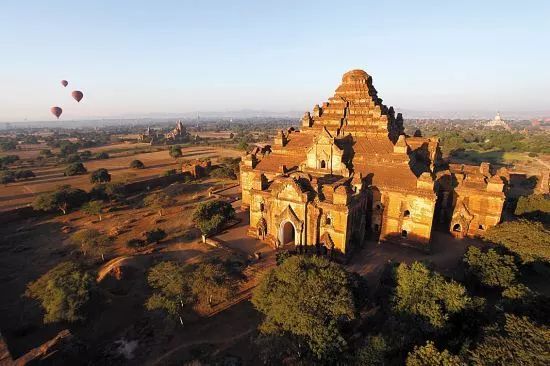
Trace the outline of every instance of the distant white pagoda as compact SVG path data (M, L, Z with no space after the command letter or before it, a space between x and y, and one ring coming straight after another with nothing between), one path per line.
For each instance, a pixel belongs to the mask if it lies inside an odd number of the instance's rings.
M493 120L490 121L485 124L485 128L486 127L492 128L499 127L509 130L510 128L508 124L502 119L499 112L497 112L497 113Z

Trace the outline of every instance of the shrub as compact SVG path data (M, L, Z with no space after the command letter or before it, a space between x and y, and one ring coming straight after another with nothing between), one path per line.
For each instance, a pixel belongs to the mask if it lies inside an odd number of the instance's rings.
M130 164L130 168L137 169L141 169L145 168L145 165L139 160L133 160Z
M100 160L109 159L110 156L109 155L107 152L100 152L95 155L95 159Z
M15 174L16 179L26 179L35 177L35 175L33 171L29 170L17 170Z
M176 159L183 156L182 152L181 147L176 145L172 145L174 146L170 146L169 150L169 154L172 158Z
M79 154L71 154L67 156L65 160L68 163L73 163L80 162L81 160L81 158Z
M101 183L110 182L111 178L111 176L108 171L108 170L104 168L101 168L91 173L90 179L91 183Z
M161 240L165 238L167 236L164 230L158 228L150 231L146 231L144 234L146 242L150 244L151 243L157 243Z
M87 173L87 170L81 162L77 162L79 163L73 163L68 166L67 167L64 172L65 177L66 176L71 176L85 174Z
M162 173L162 176L169 176L177 174L177 173L176 169L170 169L166 170L166 171Z
M133 249L135 250L143 247L147 245L147 242L144 240L136 238L134 238L127 241L126 246L131 249Z
M16 178L16 176L14 172L12 171L3 171L1 172L0 173L0 184L6 184L15 182Z

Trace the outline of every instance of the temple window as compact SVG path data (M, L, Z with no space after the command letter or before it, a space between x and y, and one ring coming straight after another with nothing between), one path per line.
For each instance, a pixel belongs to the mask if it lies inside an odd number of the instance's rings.
M327 215L325 220L325 224L327 225L331 225L332 223L331 217L328 215Z
M459 224L455 224L453 227L453 231L456 232L461 232L461 225Z
M321 160L320 164L320 168L323 169L327 168L326 167L326 163L325 160Z
M379 211L381 210L381 206L378 202L375 206L375 208L378 212Z
M410 212L409 210L405 210L403 213L403 217L406 218L410 217Z
M260 211L263 212L264 212L265 207L263 202L261 202L260 205Z
M408 236L408 232L406 230L402 230L401 235L404 239L405 238Z
M479 225L478 228L480 230L485 230L485 229L484 225Z

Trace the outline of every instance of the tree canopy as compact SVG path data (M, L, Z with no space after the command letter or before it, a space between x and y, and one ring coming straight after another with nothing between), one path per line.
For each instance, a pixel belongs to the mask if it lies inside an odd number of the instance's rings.
M193 214L193 220L204 235L210 235L219 231L228 220L232 219L235 215L235 211L231 204L225 201L209 201L211 202L202 203L198 206Z
M354 319L356 315L356 306L354 301L352 281L348 273L338 265L322 257L314 257L294 256L285 260L282 264L266 274L254 292L252 302L257 309L265 315L264 320L260 327L260 331L265 334L280 334L288 333L299 339L303 339L312 354L319 359L330 359L345 349L347 344L339 324L343 321Z
M110 244L110 239L106 235L102 234L96 229L84 229L74 233L71 237L71 241L80 248L82 252L85 256L89 254L100 256L102 260L106 260L104 256L109 244Z
M446 350L440 352L435 346L433 342L428 341L425 346L419 347L415 347L413 351L409 353L406 362L406 366L461 366L464 364L458 356L453 355Z
M470 354L470 364L482 366L483 365L548 365L550 362L550 328L544 325L539 325L531 321L526 317L520 317L510 314L505 314L505 321L485 328L482 340Z
M65 321L72 322L85 319L84 308L90 298L90 294L93 288L94 280L92 276L83 270L76 264L72 262L63 262L52 269L35 281L28 284L25 295L40 302L41 306L45 312L43 320L45 324L60 321Z
M446 280L439 274L428 269L424 264L417 262L413 262L410 266L402 262L397 268L396 273L397 284L393 300L393 304L394 310L419 320L421 325L426 324L428 328L439 329L443 328L452 314L457 313L466 308L471 300L467 294L464 286L452 280Z
M148 310L164 310L171 316L181 316L186 305L193 304L206 305L226 300L234 291L236 284L236 278L223 262L217 261L204 262L194 265L188 265L184 266L175 262L167 261L159 263L151 268L148 275L148 283L153 289L153 293L145 303Z
M99 219L99 221L102 221L102 210L103 206L101 202L96 200L92 201L90 201L84 204L81 209L85 213L89 215L97 215Z
M527 196L521 196L518 200L515 211L515 215L521 216L538 220L549 222L550 220L550 195L538 194L534 194Z
M87 170L81 162L74 162L76 163L69 164L66 168L64 172L65 177L66 176L71 176L85 174L87 173Z
M70 185L58 186L54 192L40 194L32 203L32 207L36 210L48 211L59 210L65 215L69 209L80 207L88 199L88 195L84 190L73 188Z
M159 191L150 194L143 199L143 203L145 206L158 211L159 216L163 216L163 209L172 205L176 202L173 198L163 191Z
M110 182L111 180L111 176L108 171L108 170L104 168L101 168L96 170L91 174L90 179L91 183L103 183Z
M485 286L494 287L506 288L515 284L517 279L518 269L515 264L513 256L500 254L494 249L488 249L485 253L476 247L470 246L464 256L464 261L467 265L467 269L470 274L474 276Z
M520 257L523 262L527 263L539 260L542 261L550 261L550 231L544 227L542 223L538 222L529 221L522 219L521 220L505 222L490 228L483 234L483 238L496 244L503 246Z
M181 147L176 145L172 145L169 149L169 154L172 158L176 159L183 156Z
M130 168L137 169L141 169L145 168L145 166L143 162L139 160L136 159L136 160L131 161L130 166Z

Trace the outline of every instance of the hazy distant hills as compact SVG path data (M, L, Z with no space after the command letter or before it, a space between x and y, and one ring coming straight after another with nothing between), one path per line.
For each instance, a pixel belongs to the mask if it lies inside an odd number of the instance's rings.
M88 118L72 119L64 119L62 116L60 120L6 122L0 123L0 131L3 125L7 127L70 127L111 126L116 125L160 123L181 119L187 124L220 120L232 121L246 120L250 122L256 119L296 119L297 123L305 111L271 111L263 110L243 109L232 111L199 111L179 113L165 112L154 112L143 114L125 114L114 116L93 116ZM497 111L429 111L396 108L396 113L402 113L405 120L410 119L471 119L488 120L494 117ZM499 111L504 120L527 120L537 118L550 117L550 109L538 111Z

